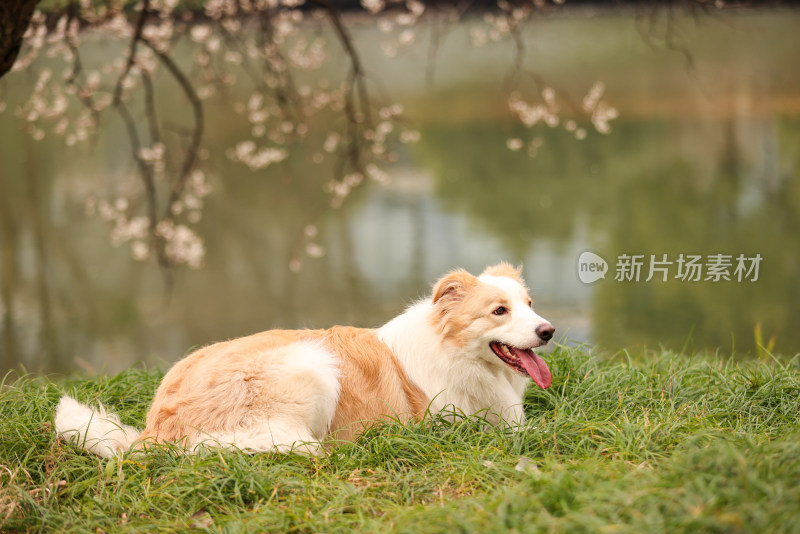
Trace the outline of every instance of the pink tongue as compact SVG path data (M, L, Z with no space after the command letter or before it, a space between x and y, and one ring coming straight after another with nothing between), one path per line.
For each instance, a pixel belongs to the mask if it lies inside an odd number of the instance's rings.
M514 348L511 349L520 360L529 375L537 385L544 389L548 388L551 384L551 373L545 361L532 350L525 351Z

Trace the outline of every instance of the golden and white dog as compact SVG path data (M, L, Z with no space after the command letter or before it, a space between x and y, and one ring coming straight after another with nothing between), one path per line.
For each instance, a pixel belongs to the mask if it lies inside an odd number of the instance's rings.
M92 409L67 396L62 398L55 414L55 429L63 439L76 440L86 449L106 458L149 442L176 442L190 450L201 444L229 446L251 451L283 451L295 448L314 453L323 437L333 434L334 439L352 439L369 423L387 417L422 417L429 408L434 413L449 406L467 415L483 411L490 422L523 423L522 397L530 377L541 388L548 388L552 379L546 363L532 350L547 343L555 333L552 325L533 311L531 299L519 270L503 263L486 269L478 278L461 269L448 273L434 285L432 296L419 301L378 330L336 326L327 330L273 330L204 347L176 363L163 378L148 414L144 432L121 424L115 415Z

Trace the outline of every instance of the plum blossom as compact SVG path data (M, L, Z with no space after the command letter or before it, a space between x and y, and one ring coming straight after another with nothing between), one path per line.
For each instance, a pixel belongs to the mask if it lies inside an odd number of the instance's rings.
M165 251L168 258L176 264L185 264L192 268L196 269L201 267L205 254L205 249L203 241L192 229L185 225L178 225L174 227L168 227L164 226L159 228L160 234L164 237L166 242Z
M556 127L561 124L565 131L572 133L577 140L584 140L587 136L587 130L574 118L569 118L563 121L559 116L560 108L558 104L558 97L553 89L546 86L541 93L541 103L527 103L518 92L512 92L508 100L509 108L517 117L524 127L531 128L542 122L549 127ZM603 83L598 81L589 90L587 94L582 100L581 109L587 115L595 130L602 134L606 134L610 132L609 122L619 116L617 110L601 100L605 88ZM536 137L528 143L526 151L529 156L535 156L543 143L541 138ZM518 151L526 145L522 139L515 137L505 141L509 150Z
M261 170L274 163L281 162L288 158L289 154L287 150L275 147L268 147L258 148L254 141L242 141L236 145L235 150L229 154L232 160L244 163L252 170Z
M371 13L376 14L380 12L385 8L385 4L384 0L361 0L362 7Z
M591 121L599 133L606 134L610 132L609 121L618 118L618 111L601 100L605 87L603 83L599 81L592 86L582 102L582 106L583 110L591 115Z

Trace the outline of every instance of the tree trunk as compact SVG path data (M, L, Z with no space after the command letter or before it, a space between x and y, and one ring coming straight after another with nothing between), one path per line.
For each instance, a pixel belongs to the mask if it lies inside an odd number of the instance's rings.
M35 7L39 0L0 0L0 78L9 71L17 58L21 45L23 36L31 20Z

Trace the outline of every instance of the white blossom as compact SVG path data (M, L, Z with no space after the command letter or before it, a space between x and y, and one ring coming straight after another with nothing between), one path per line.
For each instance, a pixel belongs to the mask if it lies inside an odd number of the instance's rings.
M385 4L384 0L361 0L362 7L368 11L373 14L377 14L385 8Z

